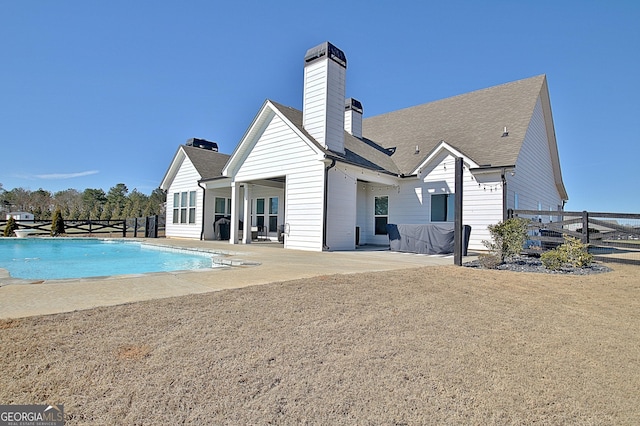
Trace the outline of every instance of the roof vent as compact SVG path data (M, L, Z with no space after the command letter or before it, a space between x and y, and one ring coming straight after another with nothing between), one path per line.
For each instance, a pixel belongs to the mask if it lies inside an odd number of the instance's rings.
M504 126L502 137L506 137L509 136L509 133L506 126Z
M187 140L186 145L218 152L218 146L216 142L213 142L202 139L194 138L190 138L192 139Z
M416 145L414 154L419 154L420 152L419 145Z

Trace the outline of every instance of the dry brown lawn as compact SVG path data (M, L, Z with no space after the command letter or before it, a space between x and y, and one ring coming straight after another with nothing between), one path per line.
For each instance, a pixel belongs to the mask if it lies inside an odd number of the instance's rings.
M638 424L640 417L640 267L611 265L614 272L589 276L564 276L438 267L389 272L330 276L48 316L0 322L0 404L64 403L67 424L167 424L356 424L360 425L445 424Z

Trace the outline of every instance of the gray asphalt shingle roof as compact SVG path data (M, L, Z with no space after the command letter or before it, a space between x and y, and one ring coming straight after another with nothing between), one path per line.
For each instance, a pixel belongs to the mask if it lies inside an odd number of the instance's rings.
M224 167L231 155L229 155L206 149L190 146L182 146L186 154L203 179L209 179L221 176Z
M545 75L538 76L509 83L364 119L363 124L363 135L387 149L395 149L392 159L402 174L410 174L441 141L445 141L480 165L502 166L515 164L538 98L545 82ZM509 137L502 137L505 125L509 133ZM416 147L419 146L420 154L415 155Z
M305 131L302 124L302 111L271 101L280 112L321 149L329 155L351 163L372 169L391 173L408 175L416 169L432 151L443 140L480 165L502 166L515 164L537 101L546 80L544 74L534 77L500 85L364 119L363 124L363 139L359 139L345 132L345 155L326 150ZM502 137L505 125L509 133L509 137ZM420 154L415 154L418 145Z
M359 139L345 131L345 154L330 151L323 147L304 129L302 111L270 101L281 113L321 150L331 157L377 171L407 175L411 174L443 140L480 165L503 166L515 164L538 98L546 83L546 76L541 75L532 77L368 118L363 119L363 138ZM219 177L230 156L225 154L189 146L182 146L203 179L209 179ZM502 137L503 130L506 125L509 137ZM420 154L415 154L418 145Z

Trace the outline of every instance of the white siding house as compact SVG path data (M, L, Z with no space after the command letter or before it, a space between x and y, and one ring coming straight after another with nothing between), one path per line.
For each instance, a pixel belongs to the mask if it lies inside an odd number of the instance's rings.
M230 220L229 239L231 244L250 243L257 238L282 241L285 248L308 250L352 250L359 244L389 244L386 224L427 224L452 222L456 158L463 159L463 223L472 227L469 249L484 249L482 241L490 238L487 226L503 220L509 208L559 210L568 198L563 184L546 78L542 75L364 119L362 103L345 95L347 59L343 52L330 43L324 43L306 52L305 59L302 111L266 100L231 156L192 146L179 148L161 184L167 192L167 237L211 239L220 237L214 230L214 223L224 216Z

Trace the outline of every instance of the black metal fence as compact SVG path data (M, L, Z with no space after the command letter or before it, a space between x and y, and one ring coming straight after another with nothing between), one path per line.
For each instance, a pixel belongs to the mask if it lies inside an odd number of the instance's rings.
M524 250L529 253L540 253L554 248L564 243L566 237L570 236L579 239L589 247L589 252L593 254L595 259L601 261L640 264L640 214L592 212L549 211L529 210L508 210L508 217L519 217L530 219L527 245Z
M164 235L165 227L165 216L154 215L154 216L116 220L64 220L65 231L65 235L69 236L106 235L110 237L134 237L157 238ZM28 235L38 235L42 236L51 235L52 221L28 220L17 220L18 228ZM8 220L0 220L0 235L3 235Z

